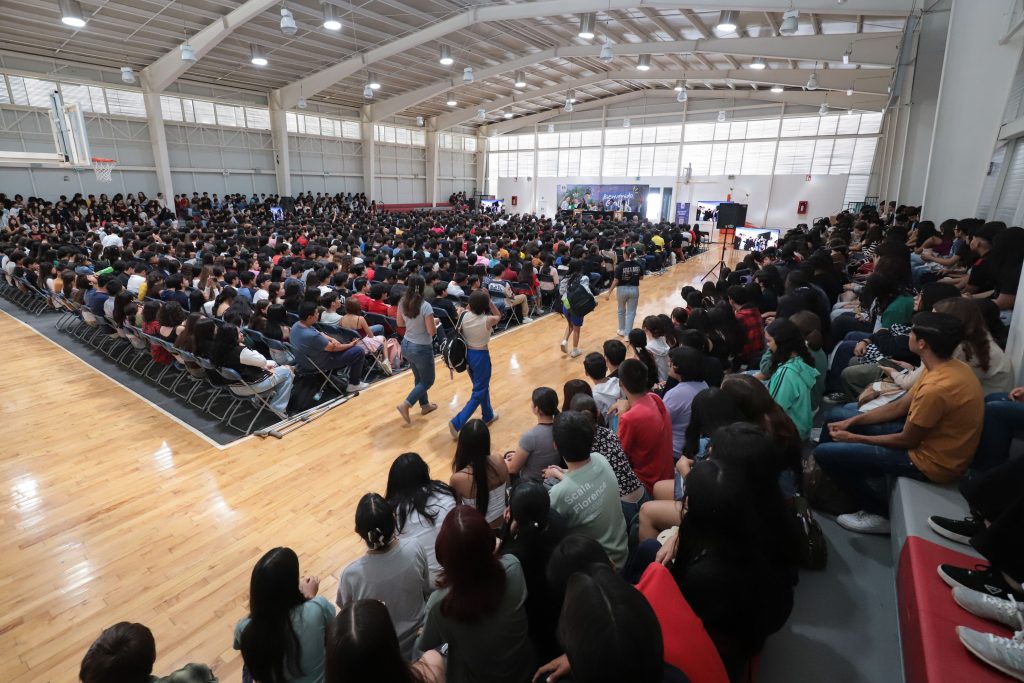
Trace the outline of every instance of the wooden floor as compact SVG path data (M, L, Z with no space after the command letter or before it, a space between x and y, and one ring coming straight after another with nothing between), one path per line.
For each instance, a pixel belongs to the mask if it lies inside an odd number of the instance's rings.
M222 451L7 315L0 312L0 344L6 351L0 386L0 479L3 483L0 571L0 680L9 683L72 683L87 646L105 627L122 620L143 622L155 633L158 655L155 673L162 675L193 660L211 665L222 681L240 681L241 659L231 646L233 624L245 615L249 574L260 554L277 545L293 547L300 556L302 573L320 575L320 593L333 601L340 569L364 550L354 532L354 504L365 491L383 491L389 465L399 453L412 450L424 456L436 478L448 480L454 448L446 424L468 397L470 382L465 374L450 380L442 365L430 396L442 409L404 429L394 408L412 386L408 373L382 384L281 440L250 438ZM533 422L528 396L534 387L548 385L559 391L566 380L583 377L581 358L570 360L558 351L562 320L552 316L497 338L490 346L493 360L492 401L501 418L492 428L494 450L507 451ZM698 281L720 255L708 252L643 283L637 319L681 305L680 286ZM595 350L616 331L615 304L602 298L583 329L581 350Z

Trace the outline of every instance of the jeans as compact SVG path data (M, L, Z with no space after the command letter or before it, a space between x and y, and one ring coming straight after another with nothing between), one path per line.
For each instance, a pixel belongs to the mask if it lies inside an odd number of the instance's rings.
M494 416L489 397L489 383L491 375L491 360L488 350L467 349L468 372L472 382L472 392L466 404L457 416L452 421L452 425L459 431L473 414L478 406L481 408L482 419L486 422L491 421Z
M830 393L843 391L842 378L842 372L851 362L855 358L854 349L859 342L870 337L870 333L853 331L846 334L842 341L835 348L827 378L826 391Z
M384 331L384 326L381 324L377 324L371 325L369 327L372 336L383 335Z
M620 498L620 504L626 523L627 530L636 516L639 515L641 506L646 502L653 499L649 493L644 489L642 496L637 502L629 502L625 501Z
M418 344L403 339L402 344L403 357L409 362L412 369L415 385L404 401L411 406L418 402L423 408L429 405L427 394L430 387L435 383L435 368L433 350L432 345Z
M291 389L294 381L294 374L288 367L280 366L275 368L270 376L251 387L254 393L262 393L273 388L274 391L269 403L276 412L283 414L287 412Z
M994 393L986 396L983 429L980 442L971 468L978 471L990 469L1006 461L1009 454L1011 443L1015 432L1024 428L1024 403L1009 400L1008 393Z
M847 338L847 334L851 332L862 332L870 334L874 328L873 322L858 320L855 315L851 312L839 316L833 319L828 331L825 347L826 352L830 352L842 341Z
M330 353L331 357L329 363L323 368L328 374L335 370L348 368L348 384L353 385L361 382L363 375L365 360L365 349L361 346L356 346L339 353L338 352Z
M620 286L616 287L617 305L618 330L627 334L633 329L639 297L639 286Z
M884 482L887 475L909 477L920 480L927 480L911 461L907 450L882 447L868 444L831 441L828 424L859 414L855 403L834 408L826 415L821 434L821 439L813 454L816 462L835 482L838 486L852 496L861 509L874 514L888 517L888 492ZM903 422L889 422L871 425L855 426L852 432L865 435L879 435L900 433L903 429Z

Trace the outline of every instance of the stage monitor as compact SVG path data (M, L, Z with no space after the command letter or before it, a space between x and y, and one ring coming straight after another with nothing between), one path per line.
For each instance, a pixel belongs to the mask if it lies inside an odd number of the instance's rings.
M284 211L281 206L274 205L270 207L270 211L272 216L272 220L277 221L284 221Z
M718 205L717 210L717 228L720 230L732 227L741 228L745 226L746 222L747 205L729 202L723 202Z
M781 229L777 228L745 228L741 227L735 229L734 244L735 250L752 251L763 251L770 247L777 247L781 236Z

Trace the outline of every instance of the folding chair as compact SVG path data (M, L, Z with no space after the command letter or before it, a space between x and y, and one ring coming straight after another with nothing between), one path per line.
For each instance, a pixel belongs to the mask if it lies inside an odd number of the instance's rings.
M223 421L226 425L247 435L251 433L255 422L264 411L269 411L275 415L267 396L273 393L276 387L272 387L261 391L255 389L256 383L247 383L235 369L221 367L217 369L222 377L227 381L226 387L229 392L237 398L232 408L226 415ZM254 406L256 410L246 429L241 429L232 422L237 416L239 407L246 404Z
M146 378L155 381L159 386L163 386L161 381L173 366L173 363L165 364L157 362L155 358L152 358L153 361L151 365L147 366L147 371L142 375ZM150 352L152 357L153 346L163 348L162 344L163 340L155 336L140 331L141 336L150 344ZM149 374L149 370L155 367L160 370L155 378Z
M92 329L92 333L81 339L85 342L102 353L106 352L104 348L107 343L116 342L117 338L116 335L112 338L105 321L101 322L101 318L94 313L86 306L82 306L79 310L80 314L85 325Z
M117 336L116 342L108 348L106 355L113 360L119 363L126 353L132 349L131 345L128 341L123 325L119 325L109 316L104 316L105 320L114 330ZM115 351L118 352L115 359Z
M338 382L342 381L340 375L333 375L333 371L327 371L316 363L308 352L297 345L289 343L286 347L293 351L295 367L296 382L301 379L320 377L322 381L314 394L314 400L318 401L322 398L324 389L329 386L337 390L340 394L344 393L342 387L350 383L347 369L345 374L344 385L339 386ZM276 340L267 340L268 344ZM275 352L271 345L271 353Z
M189 354L188 359L196 361L205 372L208 383L219 389L208 399L206 404L203 409L213 417L220 421L224 421L230 411L240 399L231 394L227 395L228 401L223 414L219 415L213 410L215 399L221 397L227 387L227 383L224 378L220 373L220 369L207 359Z
M539 306L539 296L534 295L532 292L532 287L526 284L516 282L518 283L511 283L511 288L515 294L522 294L526 296L530 304L529 312L529 316L532 317L539 315L540 311Z
M173 358L175 362L170 364L160 376L157 381L159 386L173 393L179 382L190 374L186 372L178 350L169 342L163 339L157 337L153 337L157 344L167 352ZM173 382L166 386L161 379L168 374L172 374ZM173 374L172 370L177 371L177 375ZM175 365L176 363L182 366L180 368Z
M126 337L134 352L126 366L130 372L135 372L145 376L150 367L154 362L152 358L150 343L145 339L144 333L137 327L126 322L123 326ZM136 368L136 365L141 358L147 361L140 373Z
M35 315L39 315L51 307L49 294L32 284L27 278L22 277L18 279L25 294L24 300L21 306Z
M223 391L225 387L213 383L208 376L199 358L186 351L179 349L178 351L186 371L195 381L186 396L174 392L185 399L188 404L198 408L204 412L208 411L210 407ZM205 402L201 405L195 402L195 397L199 389L204 386L211 390L207 395Z

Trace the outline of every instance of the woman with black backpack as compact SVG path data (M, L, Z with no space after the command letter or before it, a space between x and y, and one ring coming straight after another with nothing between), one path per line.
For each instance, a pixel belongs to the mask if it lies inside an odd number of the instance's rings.
M580 356L582 352L578 348L580 335L584 317L596 307L596 301L591 291L588 277L583 274L585 262L581 260L575 260L570 263L568 275L559 285L559 289L561 312L567 321L567 325L564 337L560 344L561 352L566 353L568 349L568 343L571 335L573 343L572 351L567 353L571 359Z

